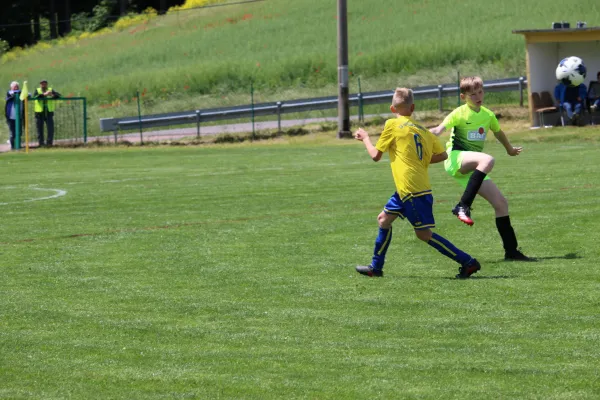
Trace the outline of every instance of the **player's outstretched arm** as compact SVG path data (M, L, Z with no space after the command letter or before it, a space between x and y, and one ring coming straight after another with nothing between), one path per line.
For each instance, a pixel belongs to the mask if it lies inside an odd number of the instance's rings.
M382 156L382 152L376 149L372 143L367 132L361 128L360 128L355 132L354 136L356 140L362 141L372 159L376 162L380 160Z
M430 132L434 134L436 136L440 136L446 129L446 127L442 124L441 124L436 127L430 129Z
M523 148L521 147L513 147L509 141L505 134L502 130L497 131L499 132L494 132L495 137L499 140L504 147L508 155L512 156L516 156L520 154Z

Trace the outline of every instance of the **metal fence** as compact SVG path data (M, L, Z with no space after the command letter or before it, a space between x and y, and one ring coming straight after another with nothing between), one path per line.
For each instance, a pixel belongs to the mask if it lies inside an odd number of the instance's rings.
M35 99L30 96L24 104L26 108L22 119L16 129L21 133L15 136L15 140L14 144L16 149L22 148L37 143L42 144L44 140L38 137L38 123L42 133L42 137L48 140L48 124L52 124L53 128L53 140L64 144L69 143L78 142L87 143L87 99L84 97L71 97L45 98L45 102L53 102L55 109L52 115L52 122L48 121L49 117L45 116L41 119L41 115L35 112Z
M273 102L220 108L197 110L182 112L118 118L104 118L100 120L100 128L102 132L114 132L116 138L119 131L134 130L186 124L196 124L197 136L200 136L201 123L217 121L270 116L277 116L278 127L280 131L282 114L338 108L338 96L327 97ZM458 96L458 84L451 85L438 85L413 88L414 100L433 99L438 98L440 111L443 111L443 97ZM494 80L484 82L486 92L520 91L520 103L522 107L527 81L525 77ZM375 104L390 103L393 91L387 91L351 94L349 98L350 106L358 107L361 114L364 106Z

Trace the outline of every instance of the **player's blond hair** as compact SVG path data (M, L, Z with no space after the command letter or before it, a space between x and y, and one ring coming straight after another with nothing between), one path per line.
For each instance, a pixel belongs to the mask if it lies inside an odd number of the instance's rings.
M468 76L470 77L465 77L461 79L460 84L460 93L463 94L473 92L479 89L483 88L483 83L482 79L478 76Z
M412 105L414 101L413 90L406 88L396 88L392 101L392 105L395 108L402 107L406 107Z

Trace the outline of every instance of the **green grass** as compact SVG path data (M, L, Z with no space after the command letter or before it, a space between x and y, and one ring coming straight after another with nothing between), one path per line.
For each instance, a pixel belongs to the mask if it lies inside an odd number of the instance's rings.
M475 201L475 227L467 228L448 212L461 193L438 164L431 168L438 232L481 260L483 267L473 280L455 281L456 265L419 241L405 222L397 221L384 279L369 279L354 273L354 265L368 262L377 230L375 217L393 190L388 162L372 163L359 142L334 140L327 134L255 144L182 148L147 148L37 151L3 156L5 169L0 195L4 210L0 230L2 258L0 262L0 398L53 398L160 398L449 398L596 399L600 392L598 377L598 292L600 288L600 207L597 202L600 141L594 129L560 129L512 134L510 139L526 149L515 159L504 155L500 145L490 141L487 148L498 159L492 177L509 199L513 224L525 253L543 258L532 264L505 263L491 208L481 200ZM49 189L65 190L64 196L38 201L27 201L56 194Z
M43 76L62 94L88 97L90 126L96 129L99 118L137 115L136 92L143 93L142 113L147 114L208 108L223 105L250 104L250 84L254 81L255 101L272 101L337 94L337 69L336 8L334 3L318 0L268 1L180 12L157 18L121 31L72 43L65 41L51 48L28 52L0 66L0 82L28 80L33 87ZM473 0L450 4L445 0L426 0L384 4L377 0L348 2L350 84L352 93L357 91L358 77L362 77L362 91L382 90L394 87L456 82L457 69L463 75L480 74L486 79L525 75L524 39L511 33L512 29L548 28L553 20L568 20L573 24L582 17L581 9L591 16L600 13L599 5L591 0L583 0L574 7L564 7L564 3L554 0L545 2L543 8L535 0L508 0L493 5Z
M253 79L256 86L280 90L298 85L319 88L326 84L335 84L337 77L336 9L334 5L316 0L300 0L292 3L276 0L174 13L122 31L34 52L4 64L0 73L2 79L42 74L63 91L90 96L92 103L120 98L124 100L140 89L159 97L164 88L168 93L183 91L184 85L189 85L189 91L198 94L218 94L243 93ZM592 14L599 6L590 0L584 1L571 11L557 1L551 1L532 15L531 11L536 2L511 0L492 7L482 2L468 1L458 6L449 6L444 0L430 0L395 6L372 1L351 2L348 13L350 54L350 68L353 75L361 75L369 79L389 74L418 73L423 69L435 69L463 62L474 62L478 66L496 63L513 73L524 72L524 49L522 36L510 33L515 28L546 28L556 19L574 20L580 17L580 8Z

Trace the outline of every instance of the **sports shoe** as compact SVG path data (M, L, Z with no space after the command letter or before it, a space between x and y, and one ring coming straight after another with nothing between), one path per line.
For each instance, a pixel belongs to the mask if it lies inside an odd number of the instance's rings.
M476 259L472 259L468 264L464 265L459 268L459 272L456 276L457 279L466 279L481 269L481 265L480 264Z
M370 277L383 277L383 270L374 270L372 266L368 265L369 266L357 266L356 269L357 272L363 275L366 275Z
M470 207L462 205L463 204L459 203L452 209L452 213L457 216L458 219L462 222L470 226L474 225L474 221L470 218Z
M529 257L528 257L518 250L518 249L510 252L505 252L505 261L516 261L531 262L535 262L538 260L537 259Z
M597 110L598 106L594 104L590 106L591 111L594 112Z

